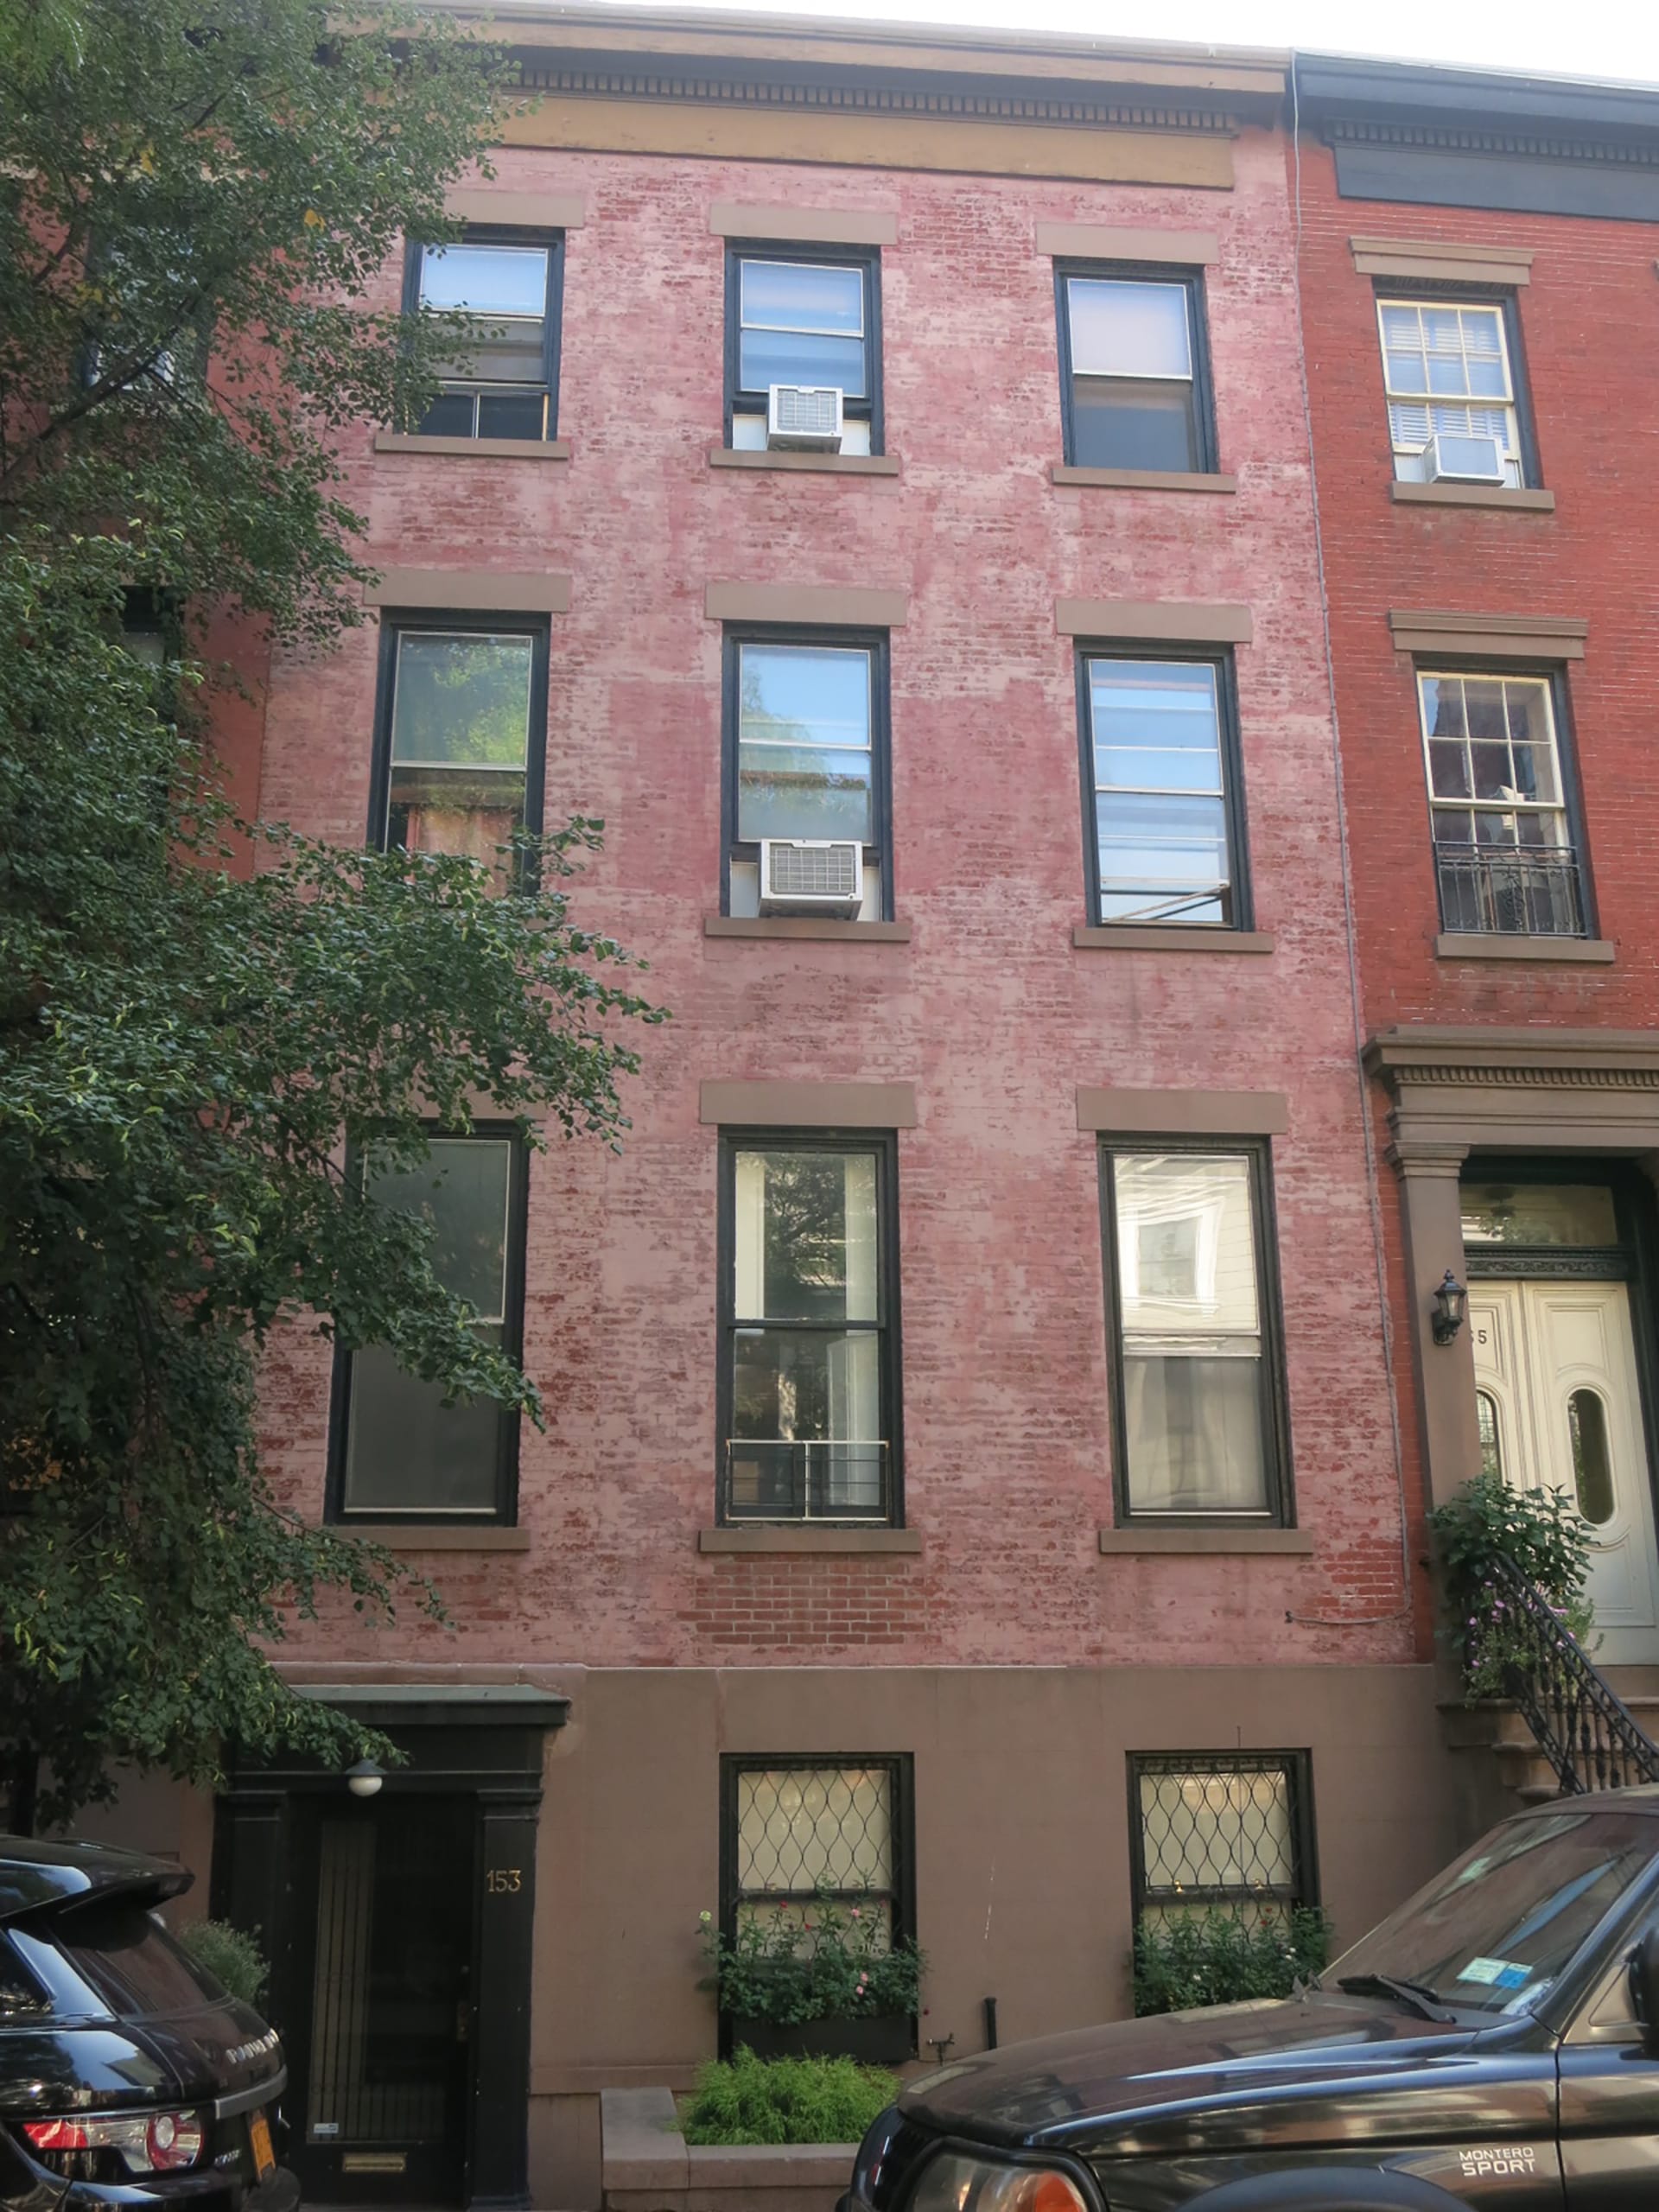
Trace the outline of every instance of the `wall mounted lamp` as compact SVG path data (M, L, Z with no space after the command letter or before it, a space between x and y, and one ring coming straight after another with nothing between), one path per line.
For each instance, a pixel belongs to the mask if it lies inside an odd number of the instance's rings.
M355 1796L365 1799L372 1797L381 1790L385 1778L384 1771L372 1760L365 1758L360 1760L346 1770L345 1778L347 1789Z
M1433 1339L1435 1344L1443 1346L1453 1343L1464 1325L1466 1314L1467 1287L1458 1281L1449 1268L1433 1294Z

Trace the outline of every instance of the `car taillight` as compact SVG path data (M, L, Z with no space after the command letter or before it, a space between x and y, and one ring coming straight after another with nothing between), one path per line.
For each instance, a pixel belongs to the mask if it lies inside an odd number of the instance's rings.
M931 2159L924 2169L910 2202L911 2212L1090 2212L1089 2202L1072 2179L1059 2171L1029 2165L1018 2166L946 2152Z
M200 2114L188 2110L114 2116L61 2118L23 2120L21 2132L41 2163L69 2178L92 2178L109 2161L104 2154L114 2153L129 2173L180 2171L193 2166L201 2156L205 2138Z

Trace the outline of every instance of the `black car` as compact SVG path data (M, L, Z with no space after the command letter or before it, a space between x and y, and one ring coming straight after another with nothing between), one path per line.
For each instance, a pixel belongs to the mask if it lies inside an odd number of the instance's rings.
M81 1844L48 1845L0 1836L0 2212L90 2212L92 2206L178 2207L188 2212L292 2212L299 2194L292 2176L276 2163L276 2107L286 2080L277 2035L190 1960L154 1916L154 1908L190 1885L188 1872L122 1850Z
M1206 2212L1442 2211L1459 2204L1573 2212L1659 2212L1659 1789L1646 1788L1556 1801L1502 1823L1299 1995L1113 2024L969 2058L918 2080L868 2133L840 2212L1157 2212L1197 2203Z

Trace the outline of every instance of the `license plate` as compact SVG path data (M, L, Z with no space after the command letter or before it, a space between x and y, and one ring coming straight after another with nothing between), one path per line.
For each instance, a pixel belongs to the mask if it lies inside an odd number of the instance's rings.
M276 2167L269 2124L265 2113L257 2110L251 2115L249 2124L251 2151L258 2180L262 2183L270 2177Z

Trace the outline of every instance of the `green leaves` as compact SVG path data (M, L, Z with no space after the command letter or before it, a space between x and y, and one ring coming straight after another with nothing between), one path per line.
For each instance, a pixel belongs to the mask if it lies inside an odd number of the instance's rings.
M786 2058L765 2062L743 2047L727 2063L709 2062L699 2070L694 2092L682 2103L681 2130L686 2143L704 2145L858 2143L874 2120L895 2101L900 2084L885 2069L862 2067L846 2058Z
M700 1933L721 2012L731 2018L760 2018L789 2026L822 2018L914 2014L927 1960L910 1937L890 1948L883 1909L878 1902L851 1905L822 1888L810 1904L779 1904L768 1912L750 1915L729 1938L704 1916Z
M1136 1925L1133 1956L1134 2011L1137 2017L1254 1999L1289 1997L1298 1980L1308 1981L1321 1971L1330 1957L1330 1927L1321 1909L1268 1906L1248 1914L1222 1908L1176 1909L1160 1919L1143 1917Z
M1521 1491L1497 1473L1484 1470L1427 1516L1439 1551L1447 1618L1447 1637L1459 1655L1468 1700L1504 1694L1510 1662L1526 1649L1524 1636L1493 1586L1497 1559L1505 1558L1560 1616L1567 1628L1587 1647L1592 1641L1592 1616L1586 1593L1593 1529L1563 1489Z

